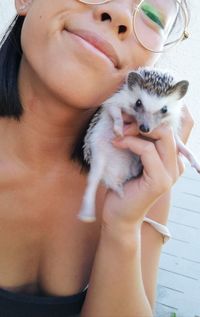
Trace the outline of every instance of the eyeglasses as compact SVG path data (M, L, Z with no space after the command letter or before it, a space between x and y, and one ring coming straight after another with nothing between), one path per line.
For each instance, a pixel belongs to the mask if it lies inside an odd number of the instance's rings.
M133 30L136 38L140 45L147 50L156 53L161 53L166 51L189 37L188 29L189 21L189 16L184 0L142 0L136 7L133 13ZM87 5L100 5L113 1L115 0L78 0L78 1Z

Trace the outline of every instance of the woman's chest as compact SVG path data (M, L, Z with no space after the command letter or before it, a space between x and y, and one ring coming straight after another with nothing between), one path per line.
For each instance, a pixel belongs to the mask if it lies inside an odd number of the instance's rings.
M48 174L42 179L36 176L18 183L14 182L0 191L0 258L5 259L0 263L0 267L9 275L14 276L10 280L23 284L33 281L39 283L43 290L49 293L61 295L75 293L83 287L88 280L98 240L100 227L99 222L88 224L83 223L76 217L81 203L86 181L86 177L81 177L73 178L69 176ZM2 285L2 278L0 275L0 282Z

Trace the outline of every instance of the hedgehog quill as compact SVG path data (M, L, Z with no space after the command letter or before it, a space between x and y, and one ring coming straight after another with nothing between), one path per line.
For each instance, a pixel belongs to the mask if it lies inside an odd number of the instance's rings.
M134 117L138 126L139 130L147 135L154 129L162 124L166 124L172 127L176 142L178 151L184 155L195 169L200 173L200 166L192 152L184 145L179 136L181 125L181 121L183 105L183 99L188 90L189 82L185 80L177 82L171 74L152 68L141 68L136 71L132 71L128 74L124 84L120 90L104 102L91 121L85 137L83 149L84 153L84 158L90 166L87 185L78 217L83 221L90 222L95 221L95 206L96 194L98 186L101 181L109 188L116 192L121 197L123 197L123 187L124 183L131 179L138 177L142 172L143 167L139 156L130 152L129 150L119 149L112 145L112 141L116 136L123 136L123 129L124 125L122 113L125 113Z

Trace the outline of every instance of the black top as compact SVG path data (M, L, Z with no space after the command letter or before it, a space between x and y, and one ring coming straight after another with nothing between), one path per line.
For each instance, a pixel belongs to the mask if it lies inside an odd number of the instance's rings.
M16 293L5 290L0 288L0 317L68 317L77 316L80 312L88 289L86 289L79 293L75 295L67 296L55 296L35 295Z

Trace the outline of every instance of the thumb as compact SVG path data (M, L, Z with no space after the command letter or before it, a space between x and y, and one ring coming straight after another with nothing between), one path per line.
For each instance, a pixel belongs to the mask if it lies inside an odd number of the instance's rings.
M124 135L125 136L137 136L139 134L139 130L137 124L134 122L126 125L124 125L124 131L123 129Z

